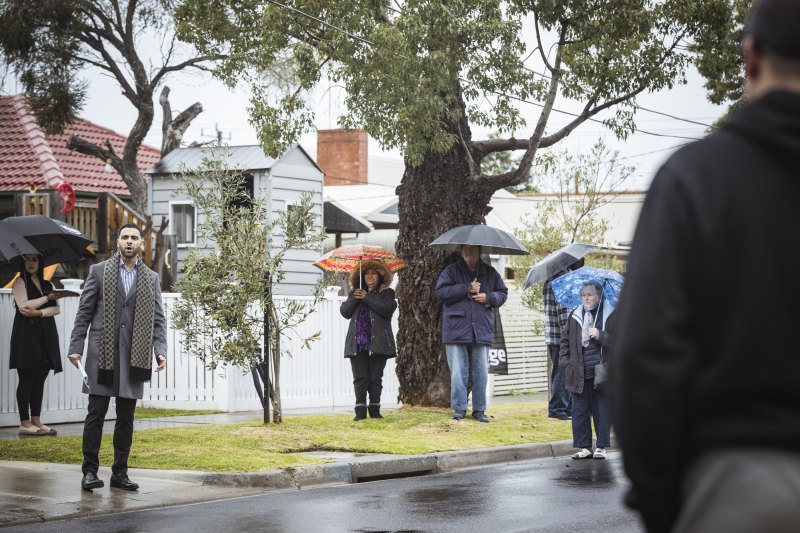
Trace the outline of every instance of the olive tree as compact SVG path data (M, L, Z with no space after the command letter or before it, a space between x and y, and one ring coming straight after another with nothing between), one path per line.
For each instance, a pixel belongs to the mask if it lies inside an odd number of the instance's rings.
M212 370L219 365L234 365L246 370L265 369L261 347L264 343L264 309L268 320L268 341L273 390L264 390L266 418L268 400L272 405L274 423L282 422L280 383L281 356L292 356L283 342L314 310L322 295L322 279L315 288L313 300L274 299L273 288L285 279L284 259L291 250L321 250L324 232L315 221L311 193L303 193L296 207L270 215L265 206L266 198L251 198L243 186L243 172L224 167L218 152L212 150L198 169L185 169L180 178L182 186L175 194L185 194L192 202L199 217L198 233L205 242L205 246L190 249L177 289L181 296L172 312L173 324L182 331L184 344L189 351L198 355ZM320 337L317 333L301 340L304 348Z

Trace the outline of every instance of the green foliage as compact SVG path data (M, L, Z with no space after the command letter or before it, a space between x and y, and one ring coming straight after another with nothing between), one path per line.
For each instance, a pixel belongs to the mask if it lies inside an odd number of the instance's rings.
M184 0L175 11L179 36L208 54L223 53L230 56L215 73L230 84L243 79L258 86L260 73L282 53L292 56L298 86L281 96L256 88L251 108L254 122L262 131L261 139L269 153L276 154L313 125L312 101L307 98L315 84L324 77L347 88L346 112L338 118L341 127L363 126L384 148L400 148L409 162L417 165L426 154L447 152L458 139L451 126L461 120L505 133L521 131L526 125L515 102L521 99L545 102L551 82L527 69L524 58L549 75L558 76L560 93L567 98L588 103L588 109L607 103L625 103L643 91L655 91L684 82L684 71L697 51L708 62L721 47L735 41L737 29L724 14L741 12L746 0L716 0L703 3L685 0L597 0L588 4L583 0L471 0L456 2L441 0L412 0L397 4L388 0L286 0L282 6L257 0ZM625 136L633 128L633 109L622 105L607 124L617 135ZM730 72L736 61L727 55L717 57L717 72ZM542 42L538 47L523 40L535 40L537 23Z
M548 154L546 158L540 158L537 175L543 176L541 188L553 196L537 203L536 211L531 213L515 231L516 236L524 243L530 252L530 256L512 256L511 260L515 273L515 279L523 281L532 265L554 251L570 243L581 242L599 245L607 245L606 238L610 223L600 215L599 209L613 200L623 188L634 171L634 167L623 165L617 160L618 153L610 151L599 139L589 152L575 156L565 152ZM586 258L586 265L622 271L623 264L616 256L593 253ZM523 294L523 303L531 308L542 311L542 284L537 284Z
M706 86L709 100L717 105L726 102L739 103L744 95L743 63L741 57L741 41L743 36L745 20L753 4L753 0L716 0L712 1L698 2L698 10L701 16L700 30L691 46L697 55L697 70L707 79Z
M283 262L289 250L320 250L325 231L315 227L311 193L304 193L297 204L270 217L263 197L250 198L243 185L243 171L225 168L224 147L211 150L198 169L185 169L180 177L181 189L175 194L186 194L194 205L199 217L198 233L201 237L200 247L191 249L185 262L185 271L176 287L182 296L172 312L172 321L184 334L184 344L189 352L197 354L212 369L221 364L233 364L245 369L251 368L260 359L263 336L263 308L269 309L271 354L275 359L287 354L280 341L292 332L307 318L321 298L322 284L318 284L312 299L285 300L277 301L273 298L273 287L284 280ZM320 337L318 333L302 340L305 347Z

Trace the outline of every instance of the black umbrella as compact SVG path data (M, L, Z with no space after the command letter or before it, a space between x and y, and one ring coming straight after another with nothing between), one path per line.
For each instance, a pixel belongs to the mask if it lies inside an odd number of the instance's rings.
M39 255L39 252L21 235L4 220L0 222L0 270L7 271L18 271L23 255L27 255L32 254Z
M456 250L462 245L472 245L482 247L482 253L510 255L529 255L528 251L522 242L512 235L502 230L482 224L476 225L467 225L454 228L446 232L429 244L429 245L449 250Z
M535 264L528 273L522 287L526 289L536 284L550 279L554 276L585 256L590 251L597 246L594 245L581 243L572 243L557 250Z
M33 245L41 256L43 265L50 265L80 258L87 247L93 243L92 239L63 221L56 220L40 215L30 215L6 218L4 222Z

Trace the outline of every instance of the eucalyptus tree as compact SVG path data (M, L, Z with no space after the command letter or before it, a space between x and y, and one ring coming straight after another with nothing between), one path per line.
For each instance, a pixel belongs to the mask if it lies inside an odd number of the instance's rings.
M3 0L0 4L0 55L22 84L30 106L41 126L48 132L62 132L64 125L74 119L92 90L80 74L86 69L93 69L109 77L119 86L121 93L138 112L121 153L117 153L110 143L97 144L73 135L68 142L71 149L106 161L123 177L137 210L146 214L146 182L136 162L137 153L154 120L156 92L170 74L188 69L205 70L216 56L199 54L176 40L172 15L176 2L169 0ZM173 118L168 98L169 90L165 85L159 98L164 113L162 155L178 146L191 121L203 110L197 102Z
M254 85L250 111L264 150L276 155L314 124L312 89L323 79L346 88L346 108L337 121L344 128L362 127L385 148L400 148L407 165L399 188L399 237L395 246L409 266L400 277L397 293L400 307L397 366L401 401L409 404L448 405L448 372L440 341L441 307L434 294L434 284L448 257L426 245L437 236L453 226L483 222L491 195L499 189L523 183L540 151L557 144L586 121L599 119L620 138L635 130L636 96L684 82L684 71L699 52L693 47L708 35L729 30L733 0L698 2L686 0L417 0L184 0L175 12L181 38L194 44L205 54L227 55L216 74L230 83L243 78ZM259 71L282 54L290 54L296 70L298 86L279 95L259 82ZM488 155L516 150L522 154L514 168L493 176L481 171L481 163ZM580 105L564 124L552 125L559 99ZM497 139L473 139L473 127L502 132ZM538 106L538 114L529 124L521 105Z

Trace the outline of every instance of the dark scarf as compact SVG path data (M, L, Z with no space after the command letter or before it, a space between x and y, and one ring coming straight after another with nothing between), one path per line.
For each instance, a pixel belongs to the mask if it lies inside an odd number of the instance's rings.
M134 309L134 320L130 353L130 377L132 381L150 381L152 367L152 344L154 327L155 291L147 269L141 259L137 259L135 266L136 270L136 301ZM98 382L107 385L113 384L115 353L115 346L117 339L116 293L120 282L120 255L118 251L104 264L102 285L103 297L103 322L101 352L99 359Z

